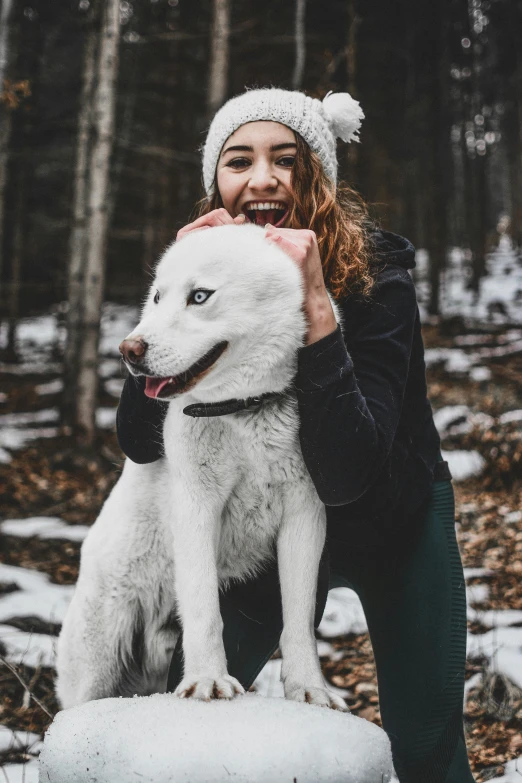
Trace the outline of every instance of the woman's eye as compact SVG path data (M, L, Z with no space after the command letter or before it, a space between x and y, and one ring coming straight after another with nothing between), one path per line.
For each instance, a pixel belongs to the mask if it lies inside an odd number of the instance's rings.
M282 165L286 167L290 167L294 164L295 160L295 156L284 156L277 161L279 165Z
M154 298L154 300L153 300L156 305L159 302L160 298L160 293L157 289Z
M187 304L203 304L214 292L209 290L201 289L197 289L192 291L188 299Z
M229 167L237 169L244 168L250 164L250 160L243 158L237 158L232 160L229 163L225 164Z

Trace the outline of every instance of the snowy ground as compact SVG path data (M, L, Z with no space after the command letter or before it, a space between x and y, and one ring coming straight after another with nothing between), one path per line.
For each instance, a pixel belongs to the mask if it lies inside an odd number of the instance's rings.
M480 282L478 294L467 288L472 273L470 252L459 248L452 248L449 254L447 267L441 278L441 313L444 317L459 316L474 322L484 324L522 324L522 259L519 252L515 249L509 236L501 235L498 247L488 254L486 262L486 275ZM421 316L426 319L426 307L429 297L428 268L429 259L426 251L419 249L416 254L416 267L413 271L418 297L421 307Z
M32 667L43 666L54 666L56 637L46 633L26 633L9 624L10 618L35 617L46 623L61 624L72 595L73 587L52 584L47 575L34 570L0 564L0 583L16 585L17 589L0 597L0 641L4 646L6 660L12 664L25 664ZM474 610L474 604L482 604L487 598L489 588L487 582L491 572L486 569L468 569L465 574L467 579L483 577L484 583L468 586L468 612L470 621L478 619L491 630L479 635L468 634L468 655L486 657L494 669L504 673L522 689L522 611L509 610L485 612ZM360 634L366 630L366 623L361 604L356 594L348 588L336 588L330 592L323 620L319 629L318 651L321 657L335 659L339 654L327 639L351 633ZM88 527L67 525L60 518L39 518L3 521L0 526L0 532L23 537L34 536L44 539L58 539L78 542L85 536ZM281 660L270 660L256 680L255 687L259 694L269 697L283 697L280 679ZM2 747L16 744L25 748L29 757L36 757L41 747L38 736L4 731L0 736ZM21 765L8 765L4 768L11 782L21 780ZM479 674L467 682L467 690L477 685ZM28 765L26 780L31 782L34 766ZM333 690L341 695L347 695L348 691L331 686ZM505 783L516 778L504 777Z
M426 349L426 362L429 367L443 367L458 384L461 378L487 384L491 377L489 360L519 354L522 350L522 264L506 237L502 237L499 248L488 257L488 277L482 281L477 298L462 284L468 274L468 262L463 251L454 250L442 282L442 308L445 316L459 315L478 327L474 333L457 336L445 347ZM10 413L1 413L8 396L0 392L0 462L9 463L13 454L36 438L52 438L56 435L59 415L56 396L62 389L60 349L66 337L57 312L22 320L17 327L17 345L21 362L15 365L0 364L0 372L10 376L34 376L35 390L43 405L39 410ZM30 569L0 564L0 583L13 586L11 592L0 593L0 639L7 661L14 665L24 663L32 667L54 665L56 637L51 633L27 633L11 624L16 618L33 617L58 629L72 594L72 586L52 584L47 574ZM482 633L468 634L468 655L485 657L493 669L504 673L522 689L522 609L484 610L481 606L487 602L491 569L467 569L465 578L474 582L468 586L468 620L482 625ZM116 404L124 381L117 346L138 320L138 308L106 303L102 323L100 375L106 402L97 412L98 427L110 429L114 426ZM361 634L367 627L358 597L345 587L331 591L320 631L317 650L323 659L335 661L341 654L329 640L350 633ZM485 432L494 425L522 422L522 401L496 418L460 402L438 408L435 412L436 425L444 439L468 433L474 428ZM82 525L70 525L58 517L33 517L29 519L7 520L0 524L0 533L79 544L89 529ZM3 729L0 734L0 750L15 747L26 749L29 763L5 765L2 770L10 783L38 781L36 757L40 749L39 736ZM480 474L484 469L484 458L478 451L450 448L443 451L457 482ZM281 697L280 660L271 660L256 680L256 690L264 696ZM415 278L422 310L427 299L425 256L420 250ZM506 765L505 775L494 780L511 783L522 779L522 757ZM503 515L503 524L519 526L522 521L522 512L515 509ZM500 324L508 326L493 340L487 330ZM477 685L481 675L476 673L467 683L467 691ZM0 323L0 348L5 345L6 325ZM343 696L349 691L336 689Z
M48 379L44 382L36 384L35 389L38 396L44 398L59 394L63 388L63 382L61 378L62 366L58 358L65 344L65 328L59 311L49 314L21 319L16 328L16 348L20 360L17 364L0 363L0 373L19 376L30 375L42 375ZM99 375L104 392L115 400L113 405L100 407L96 413L96 423L101 430L114 428L117 403L124 383L124 373L117 346L138 322L138 308L107 302L104 306L101 326ZM0 393L0 462L7 463L11 460L10 452L23 448L35 438L54 438L58 433L59 411L56 407L46 408L33 412L2 414L1 409L7 395ZM0 350L5 347L7 338L7 323L3 321L0 325Z

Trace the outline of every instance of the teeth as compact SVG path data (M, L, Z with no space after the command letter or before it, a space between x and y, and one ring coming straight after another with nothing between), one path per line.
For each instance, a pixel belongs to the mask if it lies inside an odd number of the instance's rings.
M249 210L261 211L266 210L282 209L286 210L286 205L279 202L252 202L245 207Z

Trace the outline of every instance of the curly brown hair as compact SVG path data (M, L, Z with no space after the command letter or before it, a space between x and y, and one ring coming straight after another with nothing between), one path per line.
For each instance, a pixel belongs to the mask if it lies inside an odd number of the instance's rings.
M326 285L336 301L347 294L358 292L365 296L369 296L374 280L374 275L370 262L371 256L369 235L372 225L369 217L367 205L359 194L342 181L335 188L324 172L320 159L298 133L295 133L297 149L295 161L292 168L291 181L294 201L285 225L291 228L313 230L316 234ZM196 206L195 218L224 206L215 180L212 197L201 200Z

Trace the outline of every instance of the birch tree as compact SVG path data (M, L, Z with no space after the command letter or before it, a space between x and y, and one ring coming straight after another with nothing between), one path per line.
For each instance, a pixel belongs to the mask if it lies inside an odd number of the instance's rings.
M107 0L97 6L100 17L99 33L96 37L97 19L93 17L93 30L89 33L86 45L81 108L79 118L73 226L70 247L68 338L66 351L65 420L77 437L88 446L93 443L95 429L95 415L98 386L97 360L100 322L105 276L105 261L108 221L109 169L113 142L115 107L115 90L118 68L118 49L120 28L119 11L119 0Z
M213 0L213 14L211 40L210 72L207 105L208 118L211 119L224 102L227 91L229 60L230 16L230 0Z
M292 79L292 87L295 91L301 88L304 73L306 49L305 16L306 0L296 0L295 11L295 26L294 30L295 46L295 61Z

